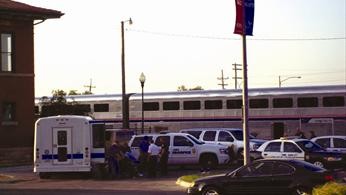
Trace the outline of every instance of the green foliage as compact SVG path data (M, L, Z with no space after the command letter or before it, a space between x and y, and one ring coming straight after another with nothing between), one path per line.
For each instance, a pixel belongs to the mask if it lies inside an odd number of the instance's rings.
M186 91L190 90L188 91L195 90L204 90L201 86L197 86L193 88L188 88L190 89L186 88L186 86L185 85L181 85L180 87L179 85L177 91Z
M346 193L346 184L333 182L330 182L323 185L313 189L312 195L345 195Z
M185 182L189 182L189 183L193 182L197 179L201 177L200 175L184 175L186 176L182 176L178 179Z
M40 117L54 116L57 115L87 115L90 111L90 106L88 105L81 105L76 102L67 102L66 98L66 94L67 93L62 90L53 90L52 92L52 96L53 97L49 98L46 96L44 96L40 99L41 109ZM71 90L70 92L74 93L77 91Z

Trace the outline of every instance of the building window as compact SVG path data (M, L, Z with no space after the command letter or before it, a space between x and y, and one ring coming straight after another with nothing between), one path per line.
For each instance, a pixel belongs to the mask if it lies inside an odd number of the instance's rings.
M10 34L3 34L5 33L1 34L1 72L12 72L13 70L13 66L12 57L13 53L12 42L12 35Z
M343 107L345 105L345 101L343 96L335 96L331 97L323 97L323 106L326 107Z
M109 104L94 104L94 112L109 112Z
M227 109L241 109L242 107L242 100L240 99L238 100L227 100L226 105L227 103Z
M222 109L222 100L206 100L205 103L205 109Z
M15 121L16 117L16 107L15 103L11 102L5 102L4 104L3 102L2 116L2 120L5 121Z
M268 99L252 99L248 102L250 103L250 108L268 108Z
M184 106L184 110L200 110L201 108L201 102L199 101L184 101L183 106Z
M163 110L178 110L180 109L179 102L177 101L173 101L171 102L163 102Z
M158 111L159 109L159 102L144 102L143 106L143 110L146 111Z
M273 101L273 107L276 108L292 108L293 106L293 99L291 98L274 98Z
M318 98L316 97L301 97L303 98L299 98L297 99L298 107L318 107Z

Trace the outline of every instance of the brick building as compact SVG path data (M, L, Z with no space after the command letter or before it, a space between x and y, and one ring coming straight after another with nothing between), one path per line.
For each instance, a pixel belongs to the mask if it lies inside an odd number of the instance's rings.
M50 18L59 18L64 14L59 11L37 7L9 0L0 0L0 39L1 43L0 68L0 149L8 148L27 147L32 147L33 143L34 127L35 118L34 113L34 34L34 25Z

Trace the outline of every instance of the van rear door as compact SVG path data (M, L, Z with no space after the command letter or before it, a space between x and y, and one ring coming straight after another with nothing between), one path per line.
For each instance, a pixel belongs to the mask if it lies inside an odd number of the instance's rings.
M53 144L52 148L53 154L53 164L71 164L72 162L72 155L71 134L72 128L68 128L64 127L62 128L58 127L60 128L53 128Z

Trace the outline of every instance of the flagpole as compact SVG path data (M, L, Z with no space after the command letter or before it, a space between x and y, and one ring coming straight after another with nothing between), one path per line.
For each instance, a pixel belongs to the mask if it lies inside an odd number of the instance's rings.
M249 139L248 118L248 112L249 114L248 105L248 88L247 67L247 59L246 38L246 34L247 36L246 29L246 22L247 24L246 17L246 9L245 0L243 0L242 4L243 18L242 16L243 23L242 27L243 32L242 35L243 55L243 87L242 94L243 108L242 106L243 112L243 132L244 148L243 152L244 158L244 165L246 165L250 162L249 149Z
M243 112L243 128L244 148L244 165L250 163L249 148L249 138L248 119L248 115L249 111L248 106L248 89L247 70L247 58L246 39L246 35L245 32L242 36L243 52L243 87L242 94L243 108L242 106Z

